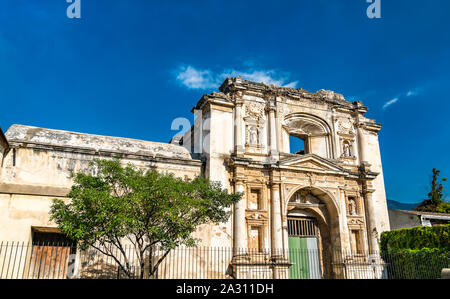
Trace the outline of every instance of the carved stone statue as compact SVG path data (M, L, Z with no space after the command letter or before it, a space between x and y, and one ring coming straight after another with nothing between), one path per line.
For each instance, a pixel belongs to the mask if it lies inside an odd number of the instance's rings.
M352 157L353 155L351 146L349 142L347 141L346 140L343 144L343 155L346 157Z
M258 133L256 128L252 126L252 127L249 128L249 144L254 145L258 144Z
M354 199L350 197L348 205L349 209L349 214L352 215L356 215L356 203Z

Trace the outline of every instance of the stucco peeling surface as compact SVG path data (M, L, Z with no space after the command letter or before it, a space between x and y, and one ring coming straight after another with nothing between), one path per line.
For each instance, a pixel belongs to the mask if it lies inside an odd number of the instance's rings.
M192 159L187 149L177 145L146 141L117 137L104 136L49 129L14 124L8 130L5 135L9 141L43 144L55 146L73 147L93 150L98 151L108 151L127 154L144 155L148 156L183 159Z

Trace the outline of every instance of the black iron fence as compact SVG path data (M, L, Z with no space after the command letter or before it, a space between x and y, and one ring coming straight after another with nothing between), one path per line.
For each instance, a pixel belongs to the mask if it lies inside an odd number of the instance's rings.
M273 278L288 279L398 279L407 278L438 279L442 269L450 267L450 252L434 252L406 256L401 253L352 253L340 250L326 252L316 249L262 250L205 247L177 248L169 251L153 247L140 254L132 244L121 248L113 247L100 247L81 250L74 244L51 242L45 243L1 242L0 247L0 278L13 279L135 279L139 278L156 279L220 279L245 278L256 279Z

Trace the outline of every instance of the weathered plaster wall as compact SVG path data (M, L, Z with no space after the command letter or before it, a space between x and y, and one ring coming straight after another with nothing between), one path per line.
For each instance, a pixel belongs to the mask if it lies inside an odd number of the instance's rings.
M55 224L50 221L48 213L53 199L64 199L61 197L51 196L16 194L10 194L0 193L0 239L3 241L14 241L27 242L31 241L31 227L55 227Z
M384 231L390 230L388 211L386 197L385 189L384 180L378 136L374 133L367 133L365 136L366 143L365 144L366 151L365 156L366 161L369 162L371 171L378 173L378 176L374 179L373 186L375 190L373 194L373 198L375 213L376 217L375 217L377 229L379 235Z
M0 241L30 241L32 227L55 227L55 223L50 222L48 213L53 199L62 198L69 192L72 184L72 174L76 172L92 172L93 170L89 164L95 158L109 159L120 156L124 164L131 164L140 168L153 168L159 171L173 173L179 177L193 178L201 173L201 162L192 159L188 151L179 146L126 139L77 133L14 125L6 134L12 149L7 154L0 169ZM202 238L206 237L201 230L197 234Z

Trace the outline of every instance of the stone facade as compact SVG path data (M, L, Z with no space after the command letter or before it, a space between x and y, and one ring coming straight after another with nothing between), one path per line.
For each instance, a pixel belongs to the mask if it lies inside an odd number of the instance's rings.
M71 172L88 169L88 162L97 157L119 157L140 167L152 167L178 175L191 177L203 173L212 180L221 182L230 192L244 192L243 199L233 207L232 216L228 223L201 226L196 233L204 246L235 248L231 267L236 277L251 277L252 256L248 252L256 252L273 261L267 269L269 277L286 277L291 264L283 252L290 249L291 237L309 237L315 240L320 253L320 264L325 277L331 275L332 251L375 252L378 247L377 238L382 231L390 230L378 138L379 124L363 115L369 110L359 102L347 102L341 94L323 90L313 93L300 89L285 88L242 80L238 77L227 79L219 88L220 92L204 95L193 109L197 117L191 130L173 144L167 144L113 137L109 137L14 125L6 132L2 147L0 175L0 227L5 228L0 231L0 240L30 240L32 228L55 227L47 218L51 199L64 197L71 185ZM294 137L304 140L304 150L292 154L290 140ZM311 225L311 232L294 228L304 223Z
M235 252L234 266L246 265L250 262L246 250L259 250L270 247L273 251L289 249L289 222L305 218L316 221L318 246L322 253L321 263L332 258L326 252L372 252L378 250L378 237L380 233L389 229L389 223L378 138L379 124L363 115L369 110L359 102L347 102L341 94L323 90L313 93L300 89L285 88L246 81L238 77L227 79L222 85L219 92L203 96L194 109L199 116L192 132L185 135L184 145L192 150L201 148L200 156L206 163L206 172L209 177L220 182L232 191L245 193L244 199L234 206L232 223L226 227L232 235ZM304 149L301 154L290 153L290 140L292 136L304 140ZM272 255L276 266L278 257L280 267L284 267L286 261L283 256Z

